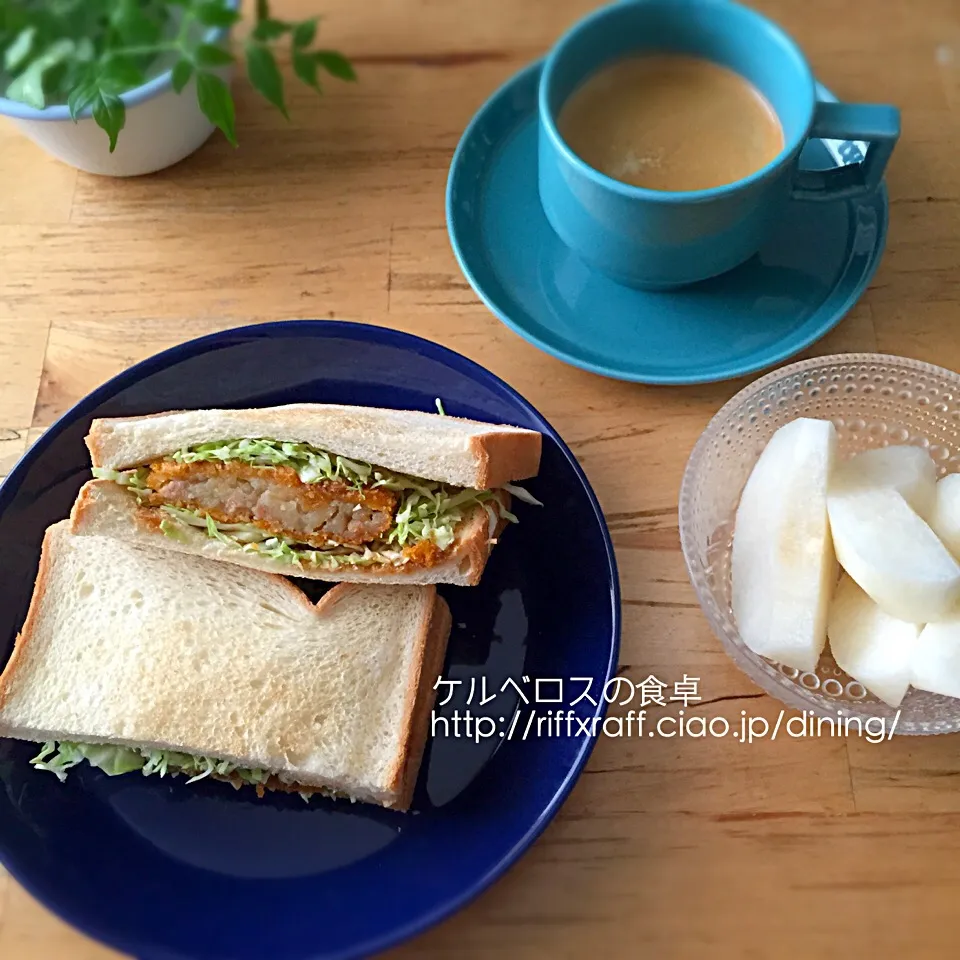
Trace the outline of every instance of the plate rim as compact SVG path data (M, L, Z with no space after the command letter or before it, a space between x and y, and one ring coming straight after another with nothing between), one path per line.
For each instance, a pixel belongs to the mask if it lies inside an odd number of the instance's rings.
M886 246L889 221L889 199L885 178L873 194L879 197L882 214L869 261L854 287L838 305L829 320L818 325L812 332L792 346L779 349L763 360L747 363L729 363L717 372L706 375L691 373L630 373L609 365L582 358L570 351L550 344L509 315L480 284L470 266L458 237L457 217L453 202L453 188L466 151L484 117L502 97L507 96L513 88L528 80L528 76L542 72L546 57L533 61L513 74L496 88L474 113L459 140L449 167L445 193L445 211L448 238L459 266L475 294L504 325L536 348L564 363L610 379L658 386L707 384L727 381L769 370L800 353L818 341L840 324L867 290L881 262ZM830 90L816 81L817 94L829 100L838 100ZM837 282L824 302L838 289ZM841 276L841 282L848 270L847 266Z
M232 327L187 340L150 355L104 382L63 412L23 454L0 485L0 513L6 510L30 465L53 444L66 428L121 390L156 372L212 349L220 341L246 336L270 338L301 334L319 339L343 335L360 342L374 340L423 353L499 388L537 421L558 447L585 492L601 535L607 562L612 626L604 683L614 676L619 663L622 633L622 610L619 571L611 535L598 499L580 463L552 424L517 390L487 368L451 348L403 330L355 321L318 319L288 319ZM385 934L352 945L334 953L303 954L304 960L359 960L401 944L426 931L465 908L517 864L555 818L579 780L598 740L597 736L586 736L554 793L517 842L487 872L465 885L459 894L442 900L431 910ZM36 883L8 859L0 845L0 864L28 893L66 923L100 943L136 957L153 953L157 945L119 937L97 923L91 923L47 894L46 884ZM602 696L593 714L602 724L609 707ZM164 954L171 960L196 960L193 954L175 954Z

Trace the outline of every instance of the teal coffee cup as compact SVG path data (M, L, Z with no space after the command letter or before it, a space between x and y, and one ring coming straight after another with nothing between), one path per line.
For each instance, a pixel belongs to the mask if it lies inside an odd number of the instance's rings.
M671 289L726 273L755 254L789 203L844 200L877 189L900 132L899 111L893 106L818 101L815 78L800 49L781 28L756 12L730 0L625 0L594 12L563 36L545 61L539 88L538 192L547 219L562 241L592 267L624 285L652 289ZM635 186L614 179L588 165L570 149L558 130L557 118L565 102L579 86L599 69L625 57L650 53L677 53L709 60L739 74L764 96L776 114L783 132L783 148L772 161L745 178L710 189L671 192ZM800 151L810 138L866 143L862 161L823 171L802 170L799 165Z

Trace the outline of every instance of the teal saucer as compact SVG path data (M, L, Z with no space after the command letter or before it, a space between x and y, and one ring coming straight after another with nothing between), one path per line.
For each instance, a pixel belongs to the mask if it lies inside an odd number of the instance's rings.
M622 286L591 270L555 236L541 209L537 187L537 88L542 65L538 61L515 76L491 97L468 126L455 153L447 185L447 220L452 246L465 275L481 299L508 327L541 349L570 364L611 378L655 384L685 384L724 380L768 368L803 350L836 326L865 290L879 263L885 243L888 213L885 187L866 197L829 203L793 202L775 233L755 257L732 272L676 292L645 292ZM810 169L822 169L862 159L858 144L812 141L805 147L800 163ZM821 99L836 99L821 86Z

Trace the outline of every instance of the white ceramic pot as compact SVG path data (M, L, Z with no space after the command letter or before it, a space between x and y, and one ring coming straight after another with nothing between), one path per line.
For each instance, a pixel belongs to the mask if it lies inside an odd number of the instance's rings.
M54 106L38 109L0 97L0 115L9 117L21 132L50 154L73 167L94 174L123 177L152 173L176 163L193 153L209 138L215 128L202 113L198 105L194 81L190 81L180 95L174 91L169 70L141 86L122 95L126 110L126 123L119 136L115 151L110 154L108 136L93 120L88 108L77 122L72 121L67 106ZM210 42L222 39L228 30L212 30L206 39ZM229 81L231 70L218 71L220 76Z

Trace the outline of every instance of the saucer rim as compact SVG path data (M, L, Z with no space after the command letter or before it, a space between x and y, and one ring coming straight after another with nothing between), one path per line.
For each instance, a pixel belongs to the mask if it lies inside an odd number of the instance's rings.
M784 348L774 346L769 354L753 362L731 361L710 373L696 373L685 367L685 372L655 373L647 371L632 372L613 365L595 362L571 350L553 346L501 308L478 280L470 266L459 239L459 218L454 209L453 190L467 150L487 114L499 100L530 77L543 72L546 56L528 64L499 85L475 112L460 138L449 167L445 191L445 211L448 239L462 273L481 302L508 328L539 350L566 364L610 379L660 386L691 385L723 382L769 370L801 353L836 328L868 289L885 252L889 222L889 199L885 177L869 196L878 196L881 215L874 244L868 262L846 297L832 310L828 319L818 324L810 334ZM816 98L837 103L838 98L820 82L816 81ZM825 305L840 285L839 281L833 285L823 300ZM532 119L538 111L536 98L530 111ZM861 198L836 201L847 204L857 203ZM840 281L847 275L848 266L841 275ZM671 291L660 291L661 295L670 296ZM503 138L497 140L498 146L507 140Z

